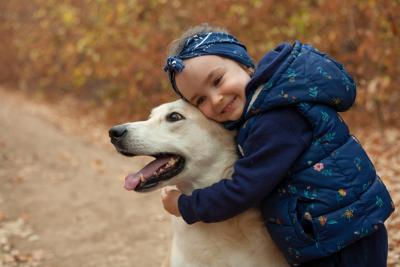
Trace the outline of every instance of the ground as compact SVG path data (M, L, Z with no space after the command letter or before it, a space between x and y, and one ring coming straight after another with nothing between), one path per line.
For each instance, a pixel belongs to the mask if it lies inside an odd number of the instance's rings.
M108 142L108 127L102 124L94 125L91 131L83 133L80 129L65 129L63 124L71 126L71 118L64 118L57 116L63 112L57 108L51 109L49 105L40 104L0 90L0 266L87 267L94 266L98 267L107 266L119 267L136 266L159 266L167 254L170 235L169 217L162 209L158 191L153 193L143 194L126 191L123 187L123 179L126 174L137 169L136 165L145 159L126 158L117 154Z
M136 170L147 158L132 159L118 155L108 141L107 131L109 126L98 120L97 114L79 114L72 111L77 103L62 102L55 105L44 101L29 98L20 93L0 89L0 267L24 266L57 267L98 267L159 266L168 252L170 237L169 217L162 209L158 191L146 194L128 192L123 189L123 178L127 173ZM400 130L395 127L388 127L383 131L371 127L370 129L355 129L356 134L372 157L380 175L387 185L398 208L400 199L400 184L397 180L400 173ZM389 267L400 266L400 217L397 211L387 222L390 238Z

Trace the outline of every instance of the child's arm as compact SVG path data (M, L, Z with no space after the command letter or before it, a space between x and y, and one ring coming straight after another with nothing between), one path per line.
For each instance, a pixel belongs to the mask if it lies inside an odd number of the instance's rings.
M275 186L284 178L295 161L310 144L312 136L311 128L305 118L292 108L276 109L261 115L249 136L243 148L245 155L235 163L232 180L224 179L206 188L194 190L191 196L180 194L176 191L164 191L164 205L169 212L177 216L181 214L184 220L190 224L198 221L209 222L216 222L225 220L234 216L257 204L272 191Z

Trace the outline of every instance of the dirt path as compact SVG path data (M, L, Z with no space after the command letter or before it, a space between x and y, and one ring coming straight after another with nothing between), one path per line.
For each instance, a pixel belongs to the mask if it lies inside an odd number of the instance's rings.
M101 142L97 144L85 142L83 138L66 132L60 128L63 118L50 119L37 111L37 106L15 95L0 90L0 266L87 267L94 266L98 267L107 266L119 267L132 266L159 266L167 252L169 239L169 218L160 206L159 193L141 194L126 192L123 188L123 176L134 169L134 165L145 159L132 160L118 155L111 146L103 146L108 142L106 128Z

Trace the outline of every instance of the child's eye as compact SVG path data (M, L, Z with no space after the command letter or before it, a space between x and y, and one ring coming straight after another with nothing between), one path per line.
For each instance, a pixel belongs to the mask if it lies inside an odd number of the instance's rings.
M197 97L195 104L196 106L200 106L205 100L205 98L206 97L202 96L198 98Z
M219 76L214 80L213 84L215 87L219 85L223 77L223 75L220 76Z

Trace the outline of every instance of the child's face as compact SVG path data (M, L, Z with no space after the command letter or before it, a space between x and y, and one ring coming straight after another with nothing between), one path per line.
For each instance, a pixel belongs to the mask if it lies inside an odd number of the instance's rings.
M231 120L238 120L241 116L246 102L245 91L245 87L249 81L250 77L247 71L234 61L226 58L211 55L201 56L185 60L185 68L181 73L177 73L175 79L177 87L183 96L187 99L194 105L199 108L202 113L208 118L219 122L223 122Z

